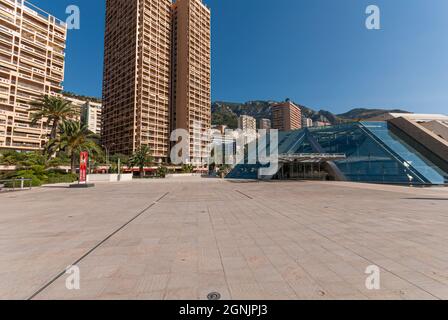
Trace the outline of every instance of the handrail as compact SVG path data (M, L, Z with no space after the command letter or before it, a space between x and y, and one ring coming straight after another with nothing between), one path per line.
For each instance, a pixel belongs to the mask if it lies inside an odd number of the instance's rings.
M24 190L31 190L32 188L32 179L19 178L19 179L0 180L0 193L3 192L10 192Z

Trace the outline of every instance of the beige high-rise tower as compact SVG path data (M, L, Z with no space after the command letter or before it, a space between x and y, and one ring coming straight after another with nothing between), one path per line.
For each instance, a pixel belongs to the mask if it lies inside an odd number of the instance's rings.
M142 145L150 145L155 161L167 161L169 149L170 86L171 38L171 8L172 4L170 0L106 0L106 9L105 54L104 69L103 96L103 128L102 135L103 143L107 146L111 153L131 154Z
M0 149L9 149L27 151L40 150L46 143L50 129L43 121L33 125L30 120L30 102L38 99L45 95L59 95L63 88L66 39L67 29L65 23L26 1L18 1L0 0Z
M193 131L195 125L200 127L200 131L209 129L211 121L210 72L210 12L200 0L179 0L174 4L169 0L107 0L103 97L103 142L112 153L131 154L142 145L149 145L157 161L169 161L170 131L177 128L189 129L191 137L191 158L196 150L206 146L206 141L197 140ZM197 156L202 157L201 151Z
M302 128L302 115L300 107L299 107L290 101L288 100L284 102L276 105L272 107L272 128L281 131L286 131L297 130Z
M211 125L211 30L210 26L211 22L210 10L199 0L178 0L173 6L173 34L172 87L172 129L178 128L188 130L190 134L190 162L198 163L208 156L207 139L201 135L207 132Z

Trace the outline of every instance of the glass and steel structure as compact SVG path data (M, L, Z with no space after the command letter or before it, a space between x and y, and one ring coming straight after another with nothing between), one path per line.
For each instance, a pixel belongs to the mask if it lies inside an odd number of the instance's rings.
M303 171L307 168L313 170L319 166L319 177L325 177L329 179L371 183L426 185L442 185L448 183L448 174L431 161L430 150L425 153L420 152L421 148L414 148L418 141L412 142L405 140L393 133L386 122L359 122L320 128L308 128L300 130L279 133L279 155L318 154L345 154L345 159L330 162L322 158L321 162L310 162L298 160L294 163L280 163L279 173L271 178L300 178L302 173L305 179L311 175ZM239 163L229 175L228 178L257 179L257 171L261 166ZM326 175L321 175L321 169L328 171ZM283 172L288 172L287 176Z

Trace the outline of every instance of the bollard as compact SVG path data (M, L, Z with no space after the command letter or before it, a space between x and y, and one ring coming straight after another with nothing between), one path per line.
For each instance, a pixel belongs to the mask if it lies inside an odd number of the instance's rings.
M24 177L21 177L20 188L22 191L24 188Z

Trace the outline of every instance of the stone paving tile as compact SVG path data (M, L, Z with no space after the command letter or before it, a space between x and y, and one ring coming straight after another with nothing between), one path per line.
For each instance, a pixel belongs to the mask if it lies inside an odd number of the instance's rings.
M417 189L401 187L342 183L303 182L241 183L207 179L190 178L113 184L98 184L96 188L88 190L73 190L61 188L43 188L14 195L0 194L0 299L26 299L68 266L94 248L78 265L81 271L81 290L67 290L65 286L66 274L58 278L34 298L39 299L206 299L209 293L218 292L227 299L448 299L448 213L443 201L427 200L423 198L448 198L448 188ZM367 290L365 269L370 265L377 265L381 271L381 290ZM109 238L105 239L139 213L139 217ZM243 196L237 190L249 195L252 199ZM153 205L165 193L166 197Z

